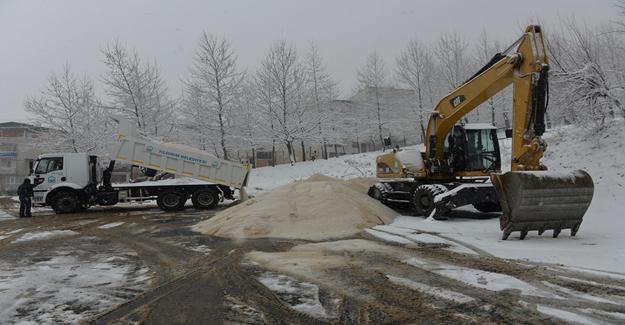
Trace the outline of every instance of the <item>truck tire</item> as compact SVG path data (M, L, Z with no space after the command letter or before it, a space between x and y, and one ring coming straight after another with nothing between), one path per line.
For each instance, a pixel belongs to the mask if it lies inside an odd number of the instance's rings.
M211 189L199 189L192 194L192 201L194 208L200 210L213 208L218 204L220 200L220 196L215 190Z
M184 206L187 200L186 194L180 191L174 190L167 190L160 193L157 198L157 204L162 210L167 211L179 211L184 209Z
M59 191L61 192L55 193L51 201L51 205L56 214L60 214L71 213L79 211L82 206L77 194L72 191Z

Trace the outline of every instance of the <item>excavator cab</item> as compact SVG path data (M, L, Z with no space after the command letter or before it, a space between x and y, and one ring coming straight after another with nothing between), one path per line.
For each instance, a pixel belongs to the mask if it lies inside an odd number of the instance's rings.
M488 176L491 171L500 171L501 167L501 159L496 128L489 124L467 124L465 125L456 125L449 134L445 143L444 150L448 165L451 167L452 172L458 176ZM466 175L466 172L471 172L471 175Z

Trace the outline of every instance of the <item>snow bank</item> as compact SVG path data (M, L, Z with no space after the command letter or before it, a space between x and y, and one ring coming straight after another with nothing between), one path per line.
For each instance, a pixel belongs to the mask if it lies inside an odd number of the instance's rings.
M381 152L370 152L361 154L349 155L336 158L331 158L326 160L318 159L314 161L298 162L294 166L286 165L279 165L275 167L268 167L256 168L251 171L248 192L254 195L271 190L280 186L296 181L304 180L316 174L324 175L340 179L349 179L363 177L375 177L375 158Z
M389 223L399 214L369 197L363 189L367 186L367 181L359 178L353 182L336 180L325 176L316 175L303 182L296 182L282 186L226 210L213 217L194 226L194 230L212 235L233 238L279 238L321 240L351 236L368 227Z

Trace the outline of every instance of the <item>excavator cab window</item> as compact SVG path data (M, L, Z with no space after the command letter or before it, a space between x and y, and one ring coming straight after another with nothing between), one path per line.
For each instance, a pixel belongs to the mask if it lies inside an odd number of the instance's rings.
M500 170L501 166L500 154L497 137L496 129L474 129L470 128L466 129L458 124L447 137L444 148L445 154L449 165L455 172L466 171L489 171Z
M383 174L392 174L393 172L389 165L386 165L388 164L382 162L377 164L378 173Z
M466 155L465 153L466 165L465 170L470 171L483 171L500 170L501 165L499 148L497 138L496 129L466 129Z

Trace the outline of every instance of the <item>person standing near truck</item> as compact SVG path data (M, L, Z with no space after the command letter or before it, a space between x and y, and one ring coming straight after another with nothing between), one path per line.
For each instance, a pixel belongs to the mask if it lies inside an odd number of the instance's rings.
M20 202L20 217L31 217L31 213L32 199L34 195L34 189L37 185L31 184L30 179L26 178L20 186L18 187L17 192Z

